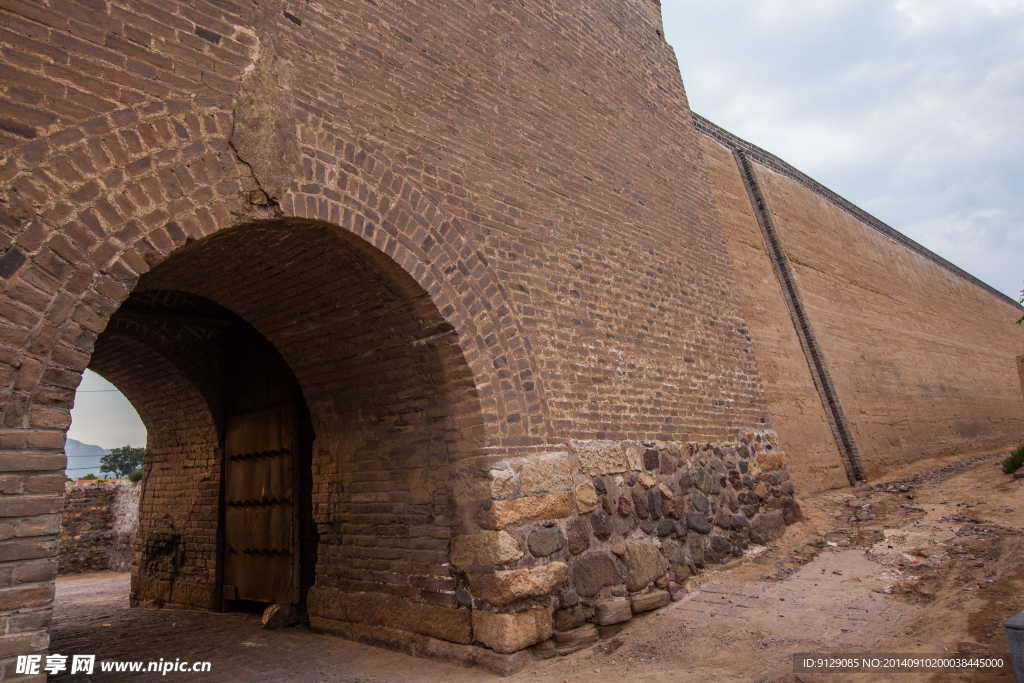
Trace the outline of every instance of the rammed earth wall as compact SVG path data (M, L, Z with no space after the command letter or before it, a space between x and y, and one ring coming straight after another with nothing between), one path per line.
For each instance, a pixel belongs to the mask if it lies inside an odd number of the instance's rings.
M1024 382L1016 369L1024 342L1024 327L1015 324L1023 312L1015 302L856 207L780 159L695 116L708 172L775 427L790 453L794 477L810 490L840 485L850 472L848 440L865 474L872 477L921 458L1017 445L1024 434ZM817 371L795 328L801 327L812 337L824 373ZM786 278L781 278L773 250L788 263ZM776 245L770 249L762 223L769 220ZM762 205L750 198L755 188ZM787 301L786 282L793 292Z
M59 567L59 573L109 570L125 572L131 569L138 521L138 508L141 486L125 480L106 482L77 481L67 483L61 521Z

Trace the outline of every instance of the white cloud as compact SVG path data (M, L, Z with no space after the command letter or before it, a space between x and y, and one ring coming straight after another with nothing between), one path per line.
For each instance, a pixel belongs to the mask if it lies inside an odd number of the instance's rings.
M752 0L700 3L689 0L664 0L665 36L676 50L692 109L736 134L772 152L915 239L1016 299L1024 272L1020 262L1024 209L1024 140L1020 125L1024 102L1024 0Z

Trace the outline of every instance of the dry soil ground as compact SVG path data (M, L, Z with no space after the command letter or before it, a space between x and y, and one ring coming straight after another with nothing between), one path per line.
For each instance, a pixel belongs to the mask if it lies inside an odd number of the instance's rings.
M603 681L774 681L884 680L891 674L794 674L792 654L808 652L954 654L960 652L1005 654L1008 648L1001 622L1024 609L1024 480L1015 480L1000 471L1001 453L920 465L860 488L825 493L802 499L805 520L793 526L777 545L738 566L699 577L690 596L656 614L631 623L629 630L586 651L542 663L517 677L563 681L598 677ZM1007 666L997 671L966 673L898 674L899 681L987 681L1013 683L1012 670Z
M514 676L512 680L571 681L872 681L892 678L889 673L829 674L794 673L792 656L797 653L1007 654L1002 622L1024 608L1024 479L1013 480L998 469L1004 453L925 463L864 486L802 498L804 520L793 526L778 544L757 554L691 580L690 595L660 611L631 621L624 630L572 655L539 661ZM116 577L59 578L51 653L97 653L101 659L142 659L180 656L214 662L211 675L169 675L163 680L260 681L357 681L498 680L487 674L412 658L309 633L302 629L261 631L256 616L127 609L127 580ZM1013 683L1009 665L995 671L898 674L897 681L964 681ZM99 675L95 681L156 679L151 675Z

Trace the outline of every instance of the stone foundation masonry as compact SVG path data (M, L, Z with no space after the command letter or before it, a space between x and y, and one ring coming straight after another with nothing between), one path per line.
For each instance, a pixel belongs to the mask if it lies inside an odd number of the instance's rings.
M573 651L597 639L597 627L610 627L682 596L684 579L711 566L730 562L754 544L769 544L802 516L775 432L745 430L740 442L722 443L631 441L571 441L566 451L500 459L490 458L462 464L455 473L457 498L474 502L464 505L460 533L452 539L449 570L454 579L454 609L425 605L389 596L313 588L309 599L311 624L317 629L376 644L410 646L401 632L425 637L422 653L465 661L472 651L471 660L500 672L516 667L515 658L500 658L539 644L538 655ZM446 643L482 645L498 654L485 656L471 648L458 657Z

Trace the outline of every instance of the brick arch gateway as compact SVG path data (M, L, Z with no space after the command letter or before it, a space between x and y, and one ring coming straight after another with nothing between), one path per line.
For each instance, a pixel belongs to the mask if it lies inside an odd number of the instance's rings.
M240 225L187 245L145 274L97 339L89 366L119 386L136 408L150 433L131 598L139 606L222 609L239 600L293 603L293 596L241 589L236 572L272 577L282 556L286 565L297 555L294 603L306 607L308 590L316 585L315 615L327 594L364 593L426 605L453 606L454 580L447 568L449 543L460 513L450 477L451 463L480 453L487 439L476 385L454 331L425 293L395 262L348 232L315 222L290 220ZM255 422L278 422L276 409L260 412L265 404L282 401L296 414L284 418L285 441L295 438L295 452L283 453L278 442L232 447L232 433L252 428L237 421L256 410ZM283 544L273 528L261 542L279 547L243 548L233 540L234 524L259 525L262 511L276 506L287 517L295 505L294 542ZM261 566L233 557L240 553L276 553ZM238 491L246 477L271 486L268 490ZM272 462L286 455L292 459L282 470ZM261 539L247 538L243 544L258 545Z
M305 605L312 628L352 639L508 672L524 664L533 645L552 650L556 627L576 643L595 637L593 628L664 603L688 577L775 539L801 517L796 492L843 487L923 458L1016 444L1024 433L1024 403L1016 361L1024 342L1020 307L768 153L692 114L656 0L469 2L233 0L10 0L0 6L0 620L0 681L13 676L15 656L47 651L66 463L63 450L76 388L88 366L121 387L148 425L151 444L132 587L134 605L210 609L261 594L245 577L272 575L273 600ZM266 538L234 536L238 519L268 519Z

